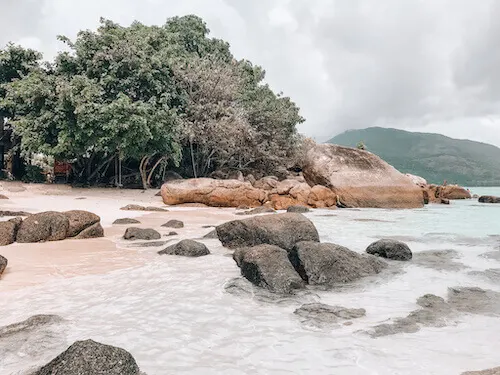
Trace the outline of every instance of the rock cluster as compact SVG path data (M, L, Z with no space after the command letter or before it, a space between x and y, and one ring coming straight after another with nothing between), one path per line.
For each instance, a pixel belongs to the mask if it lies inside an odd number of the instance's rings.
M492 196L482 196L478 198L478 202L483 203L500 203L500 197Z

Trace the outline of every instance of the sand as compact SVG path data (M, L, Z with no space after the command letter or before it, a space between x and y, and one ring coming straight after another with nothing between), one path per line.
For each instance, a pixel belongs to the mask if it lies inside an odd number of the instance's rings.
M123 234L127 227L133 226L156 229L164 236L161 241L174 241L186 238L199 238L214 228L203 228L209 225L213 226L241 217L235 215L235 209L226 209L194 207L168 207L163 204L161 197L155 196L158 190L94 189L73 188L63 185L28 184L1 182L0 193L10 198L0 201L0 210L36 212L49 211L85 210L93 212L100 216L105 232L105 238L82 240L71 239L60 241L31 244L16 243L8 246L0 247L0 254L8 259L8 266L0 280L0 291L12 290L40 284L56 279L95 274L103 274L116 270L141 266L158 256L155 249L138 246L122 239ZM124 211L119 209L129 204L134 204L167 208L169 212ZM161 225L172 219L184 221L185 227L180 229L162 228ZM137 218L142 224L126 225L112 225L117 218ZM179 236L165 237L171 231L177 232ZM7 220L9 216L0 219Z

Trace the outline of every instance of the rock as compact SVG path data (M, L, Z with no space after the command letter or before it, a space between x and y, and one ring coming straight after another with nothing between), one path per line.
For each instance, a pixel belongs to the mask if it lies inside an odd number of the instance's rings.
M408 246L404 243L396 240L387 239L383 239L370 244L365 251L369 254L374 255L393 260L404 261L408 261L412 259L412 253Z
M178 235L178 233L174 231L169 232L166 236L174 236Z
M452 307L458 311L467 313L483 315L498 316L500 315L500 292L490 290L486 290L476 287L452 287L448 289L448 302Z
M7 267L8 262L7 258L4 257L0 255L0 276L1 276Z
M68 230L67 237L72 237L76 236L85 229L94 225L95 224L100 222L100 217L93 213L87 211L77 210L73 210L62 213L69 219L69 226Z
M43 241L53 241L62 240L67 237L69 226L69 221L68 217L61 213L49 211L28 216L22 223L19 228L16 238L17 242L26 243L33 243Z
M472 197L472 198L477 199L479 198L479 195L478 194L474 194Z
M336 194L332 190L320 185L315 185L317 186L312 187L308 199L307 204L315 208L326 208L331 207L336 205L337 201Z
M6 216L11 217L17 217L21 216L22 217L26 217L32 215L32 214L27 212L21 211L7 211L3 210L5 211L0 211L0 217Z
M308 207L304 206L291 206L287 208L287 212L292 213L306 213L311 211Z
M35 373L34 375L53 375L57 374L72 375L100 375L139 375L140 371L136 362L132 355L123 349L116 347L99 343L92 340L86 340L84 341L77 341L65 351Z
M500 284L500 269L496 268L498 269L487 269L483 271L475 271L469 272L469 275L475 276L479 276L492 282L496 284Z
M316 323L336 323L340 320L348 320L362 317L366 315L366 309L351 309L339 306L334 306L318 303L312 303L310 304L304 304L293 313L303 318L307 321L312 321Z
M244 179L245 182L249 182L253 187L253 185L256 181L256 179L252 174L248 174L250 175L247 175Z
M296 272L289 261L287 251L276 246L272 245L260 245L248 249L242 255L240 264L241 274L255 285L268 289L273 292L277 293L286 294L292 293L296 289L304 288L304 282Z
M113 224L117 225L130 224L140 224L140 221L132 218L121 218L114 221Z
M423 206L423 195L421 189L408 178L377 156L367 151L328 144L321 144L313 147L307 152L304 162L303 173L306 180L311 186L320 185L331 189L343 205L351 207L405 208L415 208Z
M470 371L462 373L462 375L500 375L500 367L498 367L494 368L480 371Z
M23 218L21 217L14 217L16 218L9 219L8 222L14 223L14 224L16 228L16 235L18 230L23 221Z
M78 239L82 239L99 238L104 237L104 230L100 223L98 222L88 227L82 231L76 236L73 238Z
M0 194L0 200L7 200L10 199L6 196L2 194Z
M300 184L297 180L287 179L277 183L276 188L277 194L282 195L287 195L289 194L291 189Z
M164 208L152 206L147 207L134 204L131 204L120 208L121 210L132 211L140 211L159 212L168 212L168 210Z
M470 191L460 186L456 185L447 185L445 186L441 186L439 197L442 198L451 200L464 199L470 199L471 197Z
M275 177L267 176L269 177L264 177L258 180L253 184L254 188L264 190L272 190L276 188L277 188L278 183L278 179Z
M217 231L215 229L211 231L202 237L205 239L218 239Z
M271 208L267 207L261 206L248 211L247 211L236 213L236 215L252 215L270 213L275 213L275 210Z
M8 221L4 221L0 222L0 246L5 246L11 244L15 242L16 232L16 224L12 222Z
M434 269L440 271L446 270L447 271L459 271L467 267L462 263L454 261L459 258L460 254L454 250L432 250L430 251L426 251L413 254L413 259L412 263L424 267Z
M443 204L448 205L450 204L450 200L445 198L440 198L440 203Z
M482 196L478 198L478 202L483 203L500 203L500 197L492 196Z
M207 247L203 244L192 240L187 239L181 241L174 245L170 246L163 250L158 252L158 254L163 255L177 255L191 257L198 257L207 255L211 254Z
M149 228L146 229L134 227L129 227L126 231L123 238L126 240L157 240L161 238L161 237L160 233L153 229Z
M167 171L165 174L164 182L168 182L178 180L182 180L183 178L181 175L174 171Z
M313 242L298 242L289 254L289 258L292 264L303 280L312 285L321 285L330 286L343 283L355 281L363 277L377 274L386 267L385 262L371 255L361 255L342 246L334 244Z
M312 189L311 188L307 183L300 183L291 188L289 194L289 195L298 202L300 202L304 204L307 204Z
M308 203L306 202L302 202L288 195L287 195L270 194L269 199L269 201L265 204L268 204L273 208L276 210L286 210L288 207L297 205L306 204Z
M171 228L175 228L177 229L182 228L184 227L184 223L182 221L176 220L171 220L166 223L162 225L162 227Z
M427 181L423 178L419 176L414 175L407 173L404 175L409 178L414 184L420 187L424 187L427 185Z
M216 228L218 236L224 246L229 248L246 247L250 247L262 244L269 244L277 246L290 251L298 241L312 241L319 242L319 235L313 223L303 215L295 213L282 213L284 214L267 215L254 217L242 220L231 221L218 226Z
M249 183L236 180L218 180L206 178L200 178L180 181L175 181L167 183L162 186L162 197L165 204L170 205L174 205L186 203L202 203L209 206L220 207L237 207L243 205L250 207L257 207L262 205L267 199L267 194L264 190L255 188Z

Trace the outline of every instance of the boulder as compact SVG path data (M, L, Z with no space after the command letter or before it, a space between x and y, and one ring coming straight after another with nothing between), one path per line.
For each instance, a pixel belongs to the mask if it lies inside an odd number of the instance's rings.
M134 227L129 227L126 231L123 238L126 240L156 240L161 238L161 237L160 233L153 229L149 228L146 229Z
M287 212L292 213L306 213L311 211L308 207L304 206L303 206L297 205L299 206L291 206L287 208Z
M348 320L360 318L366 315L366 310L362 308L358 309L352 309L339 306L332 306L320 303L309 303L311 304L306 304L295 310L294 313L307 321L311 321L317 323L336 323L342 320Z
M277 188L278 184L278 180L277 178L272 176L267 176L269 177L264 177L258 180L253 184L254 188L265 190L272 190Z
M132 224L140 224L140 221L132 218L121 218L114 221L113 224L117 225Z
M304 283L292 266L288 258L287 251L276 246L270 245L260 245L247 249L242 255L240 263L241 274L247 279L255 285L265 288L276 293L286 294L291 293L296 289L304 288Z
M174 171L168 171L165 173L164 182L168 182L178 180L182 180L183 178L181 175Z
M500 197L492 196L482 196L478 198L478 202L483 203L500 203Z
M374 242L367 247L366 252L369 254L374 255L393 260L404 261L408 261L412 259L412 253L409 247L404 243L396 240L386 239L381 239L381 240Z
M203 239L218 239L217 231L215 229L211 231L203 236Z
M320 185L315 185L317 186L312 187L307 201L308 205L317 208L326 208L331 207L336 205L337 201L336 194L334 194L332 190Z
M0 276L2 275L7 266L8 262L6 258L0 255Z
M440 202L441 204L450 205L450 200L445 198L440 198Z
M100 375L140 375L140 370L135 360L130 353L123 349L116 347L99 343L92 340L86 340L84 341L77 341L66 350L46 365L32 375L53 375L57 374L72 375L82 375L87 374Z
M15 242L16 232L16 224L12 222L8 221L2 221L4 222L0 222L0 246L5 246L11 244Z
M466 189L460 186L456 185L448 185L444 186L441 186L439 197L441 198L453 200L460 199L470 199L471 197L471 192Z
M421 189L408 178L377 156L367 151L328 144L321 144L311 148L307 153L304 162L303 174L310 186L321 185L330 188L344 206L354 207L399 208L415 208L423 206L423 197Z
M0 211L0 217L6 216L11 217L26 217L31 215L33 214L23 211L13 211L4 210Z
M100 223L98 222L81 231L81 232L73 238L78 239L82 239L99 238L104 237L104 230Z
M286 179L277 183L276 188L277 194L282 195L287 195L289 194L291 189L300 184L297 180L290 179Z
M201 203L209 206L222 207L237 207L241 206L256 207L261 206L267 199L267 194L264 190L255 188L248 182L244 182L236 180L218 180L206 178L201 178L179 181L174 181L164 184L161 190L164 203L168 205L174 205L188 203Z
M307 204L309 197L311 193L311 187L306 183L299 183L290 189L289 194L290 196L298 202L303 204Z
M269 207L261 206L248 211L245 211L236 213L236 215L253 215L271 213L275 213L275 210Z
M49 211L28 216L22 223L19 228L16 238L17 242L26 243L33 243L43 241L53 241L62 240L67 237L69 226L69 220L67 216L61 213Z
M289 254L290 261L296 270L305 281L312 285L322 285L329 286L354 281L366 276L374 275L382 271L386 266L385 262L371 255L362 255L336 244L309 242L299 242L294 247Z
M164 236L174 236L178 235L178 233L174 231L170 231L169 233Z
M313 223L303 215L295 213L284 213L280 214L259 216L241 220L230 221L216 227L217 234L223 245L230 248L245 247L250 247L262 244L268 244L275 245L287 250L291 250L297 242L304 241L314 241L319 242L319 235Z
M211 254L207 247L203 244L193 240L185 239L174 245L170 246L163 250L158 252L158 254L163 255L176 255L190 257L198 257L207 255Z
M404 175L409 178L414 184L420 187L424 187L427 185L427 181L423 178L419 176L414 175L407 173Z
M294 198L289 195L270 194L268 204L273 208L276 210L285 210L289 207L303 204L307 204L307 202L300 201Z
M73 210L62 213L69 219L69 226L68 230L67 237L72 237L76 236L85 229L95 224L100 222L100 217L93 213L87 211L79 210Z
M166 223L162 225L162 227L171 228L179 229L184 227L184 223L182 221L176 220L171 220Z

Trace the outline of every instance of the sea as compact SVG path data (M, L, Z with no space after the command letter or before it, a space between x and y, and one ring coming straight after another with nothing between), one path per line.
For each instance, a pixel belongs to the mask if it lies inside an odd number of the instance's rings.
M393 322L419 308L415 300L428 293L446 298L449 287L476 287L500 292L500 279L489 278L482 271L500 268L500 204L482 204L473 199L409 210L360 209L317 210L307 214L317 227L322 241L340 244L360 253L372 242L382 238L395 238L407 243L415 255L411 262L394 262L390 272L331 290L312 289L289 298L273 298L244 283L230 254L217 240L205 240L213 255L195 259L176 257L156 257L145 265L101 275L83 276L53 281L43 285L5 292L0 291L0 326L27 318L35 314L57 314L65 319L66 323L42 334L27 335L22 341L3 348L0 336L0 374L19 374L49 361L76 340L89 339L124 348L134 356L142 371L149 375L184 374L216 375L261 374L277 375L292 374L380 375L395 374L459 375L463 372L500 366L500 316L462 313L441 327L422 327L415 333L401 333L375 338L366 333L376 325ZM304 321L293 312L303 304L312 302L366 309L366 315L349 323L319 326ZM473 194L500 196L500 188L471 188ZM436 258L425 256L433 253L444 254Z

